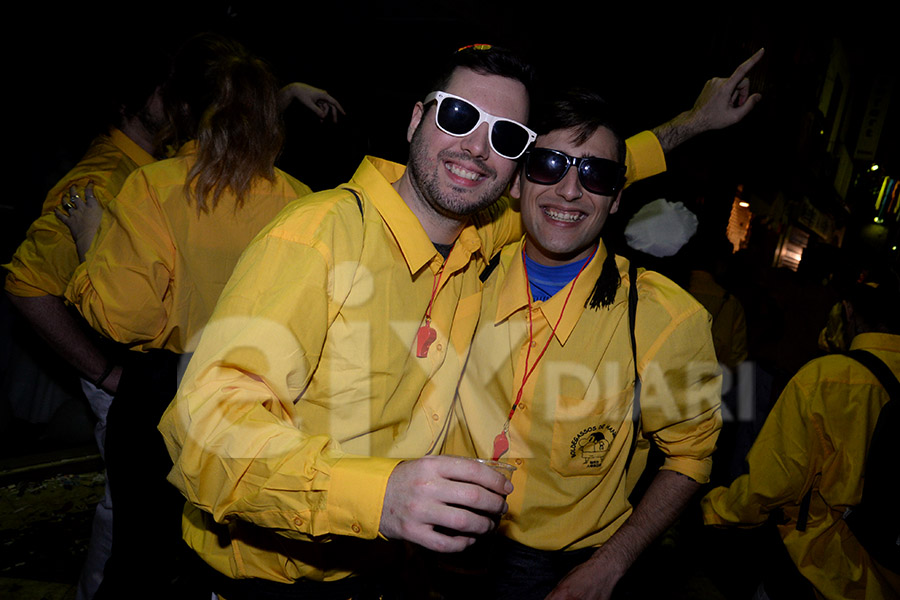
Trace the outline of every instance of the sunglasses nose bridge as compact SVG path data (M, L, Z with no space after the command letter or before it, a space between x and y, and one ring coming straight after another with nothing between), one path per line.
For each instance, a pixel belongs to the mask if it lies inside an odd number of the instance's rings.
M465 150L472 156L483 159L487 159L490 153L491 147L490 142L491 124L483 120L469 133L462 137L460 145Z
M579 175L577 166L570 161L566 167L566 171L556 185L556 191L559 196L570 202L578 199L582 197L584 190Z

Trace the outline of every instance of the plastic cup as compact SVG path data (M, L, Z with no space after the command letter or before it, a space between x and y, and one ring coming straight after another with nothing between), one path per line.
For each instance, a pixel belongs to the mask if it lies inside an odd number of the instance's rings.
M471 460L473 460L489 467L495 471L503 475L507 480L511 480L513 472L516 470L516 466L510 464L494 460L476 458Z

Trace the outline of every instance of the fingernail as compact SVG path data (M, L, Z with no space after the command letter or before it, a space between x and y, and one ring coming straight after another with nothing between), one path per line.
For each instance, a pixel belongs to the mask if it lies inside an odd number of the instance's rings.
M506 494L507 494L511 493L514 489L514 487L512 483L508 480L505 483L504 489Z

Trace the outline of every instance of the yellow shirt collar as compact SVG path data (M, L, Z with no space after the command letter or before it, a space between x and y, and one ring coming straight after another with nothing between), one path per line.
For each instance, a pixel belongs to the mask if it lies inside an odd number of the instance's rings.
M566 305L566 298L571 287L572 281L548 300L532 302L535 311L540 313L551 328L563 315L554 334L561 345L565 343L581 316L599 275L607 254L605 247L601 241L596 253L575 282L575 287ZM505 320L518 310L528 309L528 297L527 282L522 260L524 240L518 243L502 285L495 317L495 324Z
M155 162L155 158L138 145L122 131L116 128L111 128L109 136L113 144L117 147L129 158L140 167Z
M440 265L443 261L415 215L392 186L403 174L405 169L404 165L367 155L350 181L369 191L369 199L377 209L400 249L411 273L416 273L429 263ZM452 272L467 265L471 255L482 248L481 241L474 226L470 224L461 232L447 261L446 268Z
M850 347L851 350L860 349L872 349L883 350L893 352L900 352L900 335L881 333L867 332L869 333L861 333L856 335L851 342Z

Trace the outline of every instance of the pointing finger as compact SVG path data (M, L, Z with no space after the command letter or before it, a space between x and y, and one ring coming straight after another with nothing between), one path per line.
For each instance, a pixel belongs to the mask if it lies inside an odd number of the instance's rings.
M728 82L729 85L737 85L737 83L744 79L749 72L761 59L764 53L764 48L761 48L752 56L737 67L733 74L729 77Z

